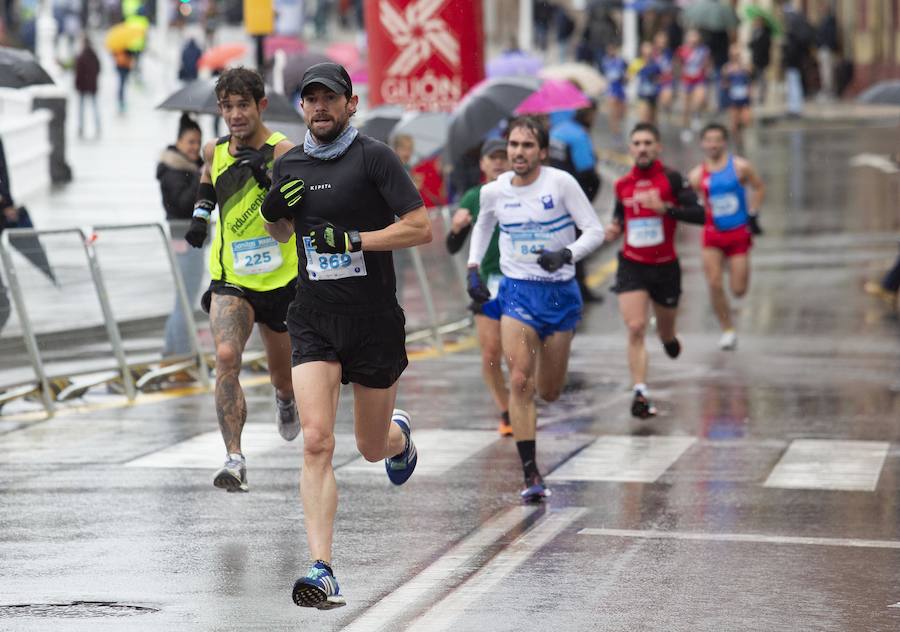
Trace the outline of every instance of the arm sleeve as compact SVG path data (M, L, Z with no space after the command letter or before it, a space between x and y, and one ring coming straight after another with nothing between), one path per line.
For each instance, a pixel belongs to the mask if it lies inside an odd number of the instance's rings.
M620 199L616 199L616 201L613 213L613 219L617 221L620 225L624 226L625 220L625 208L623 203Z
M566 209L582 233L580 237L568 247L572 254L575 262L584 258L599 247L604 242L604 230L593 207L574 177L566 173L562 180L562 190Z
M396 216L402 216L425 205L411 178L404 168L396 154L388 147L379 143L365 144L362 150L366 153L365 160L366 170L386 202Z
M590 201L593 201L600 189L601 181L596 171L592 168L586 170L577 172L575 175L576 180Z
M695 192L685 181L682 175L675 171L667 171L667 176L675 203L674 207L669 209L667 214L678 221L695 224L704 224L706 217L705 210L699 201Z
M468 225L458 232L459 233L448 232L446 239L446 245L447 249L450 254L455 254L461 250L465 242L465 241L472 229L472 225Z
M472 232L468 261L468 265L480 265L483 258L489 246L497 221L495 205L496 198L492 193L490 186L486 186L481 189L480 198L480 210Z

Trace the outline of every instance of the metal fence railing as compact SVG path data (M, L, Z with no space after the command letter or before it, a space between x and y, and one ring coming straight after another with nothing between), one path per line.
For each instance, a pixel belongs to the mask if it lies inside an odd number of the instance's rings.
M80 397L93 387L104 386L133 400L138 392L156 388L167 375L188 369L202 385L209 385L209 369L214 366L212 340L205 315L189 303L170 243L169 233L163 224L128 224L47 230L9 229L0 234L0 255L14 310L0 337L0 407L13 400L24 398L38 399L49 416L60 402ZM448 255L444 243L450 224L450 207L432 209L433 242L414 249L395 252L399 300L407 315L408 342L429 345L441 352L446 335L471 325L465 288L464 254ZM165 321L177 302L190 329L191 353L162 362ZM265 367L261 341L252 338L244 361ZM46 258L44 267L31 265L36 253Z

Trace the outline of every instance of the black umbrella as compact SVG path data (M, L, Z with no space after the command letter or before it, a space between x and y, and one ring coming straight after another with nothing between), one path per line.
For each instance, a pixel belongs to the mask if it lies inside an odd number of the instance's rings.
M466 152L478 146L483 142L485 135L504 119L511 118L516 107L541 86L541 80L531 77L505 77L487 80L475 86L457 106L451 116L446 147L446 151L450 164L456 164Z
M39 84L52 84L53 80L41 66L30 52L6 47L0 47L0 87L17 88Z
M216 79L198 79L190 82L172 94L156 107L158 109L213 114L219 113L217 100L214 89ZM263 114L263 119L269 121L278 121L295 123L303 121L302 117L288 98L282 94L269 91L267 95L268 99L268 106Z
M360 128L360 132L366 135L385 143L388 143L392 131L403 116L405 110L401 106L393 105L384 105L372 109L366 116L364 122Z
M311 51L306 51L293 54L287 57L283 72L284 86L286 94L292 94L298 90L303 76L307 69L315 64L333 61L329 57L322 53Z
M880 81L864 91L857 97L857 101L868 104L900 105L900 80Z
M11 235L9 239L10 244L45 275L57 286L57 281L44 248L36 235ZM18 218L16 222L10 222L0 215L0 232L7 228L33 228L33 224L27 210L23 207L18 207Z

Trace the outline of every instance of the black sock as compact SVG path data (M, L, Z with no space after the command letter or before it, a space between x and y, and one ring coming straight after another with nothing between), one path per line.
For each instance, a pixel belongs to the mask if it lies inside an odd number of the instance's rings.
M679 340L675 336L671 341L665 342L663 344L666 354L671 358L677 358L681 350L681 346Z
M516 444L522 463L523 471L526 478L539 474L536 463L536 444L535 440L527 440L525 441L517 441Z
M510 421L509 412L505 411L501 413L501 417L503 421L503 423L507 425L511 423Z

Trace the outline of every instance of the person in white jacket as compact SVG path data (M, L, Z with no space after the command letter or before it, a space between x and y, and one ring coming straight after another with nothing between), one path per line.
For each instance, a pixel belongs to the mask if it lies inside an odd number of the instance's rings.
M539 501L550 494L536 464L536 420L535 391L546 401L558 400L565 381L570 350L575 328L581 318L582 302L575 276L575 263L603 244L604 231L590 202L573 176L562 170L542 165L547 156L549 142L547 129L533 117L519 117L508 125L507 152L512 170L482 188L480 198L480 212L473 231L468 262L468 291L473 300L483 303L490 299L490 292L479 277L478 269L496 225L500 227L500 265L503 276L497 296L501 309L501 344L509 367L510 383L509 415L523 468L525 486L520 495L525 502ZM575 226L583 232L575 239Z

